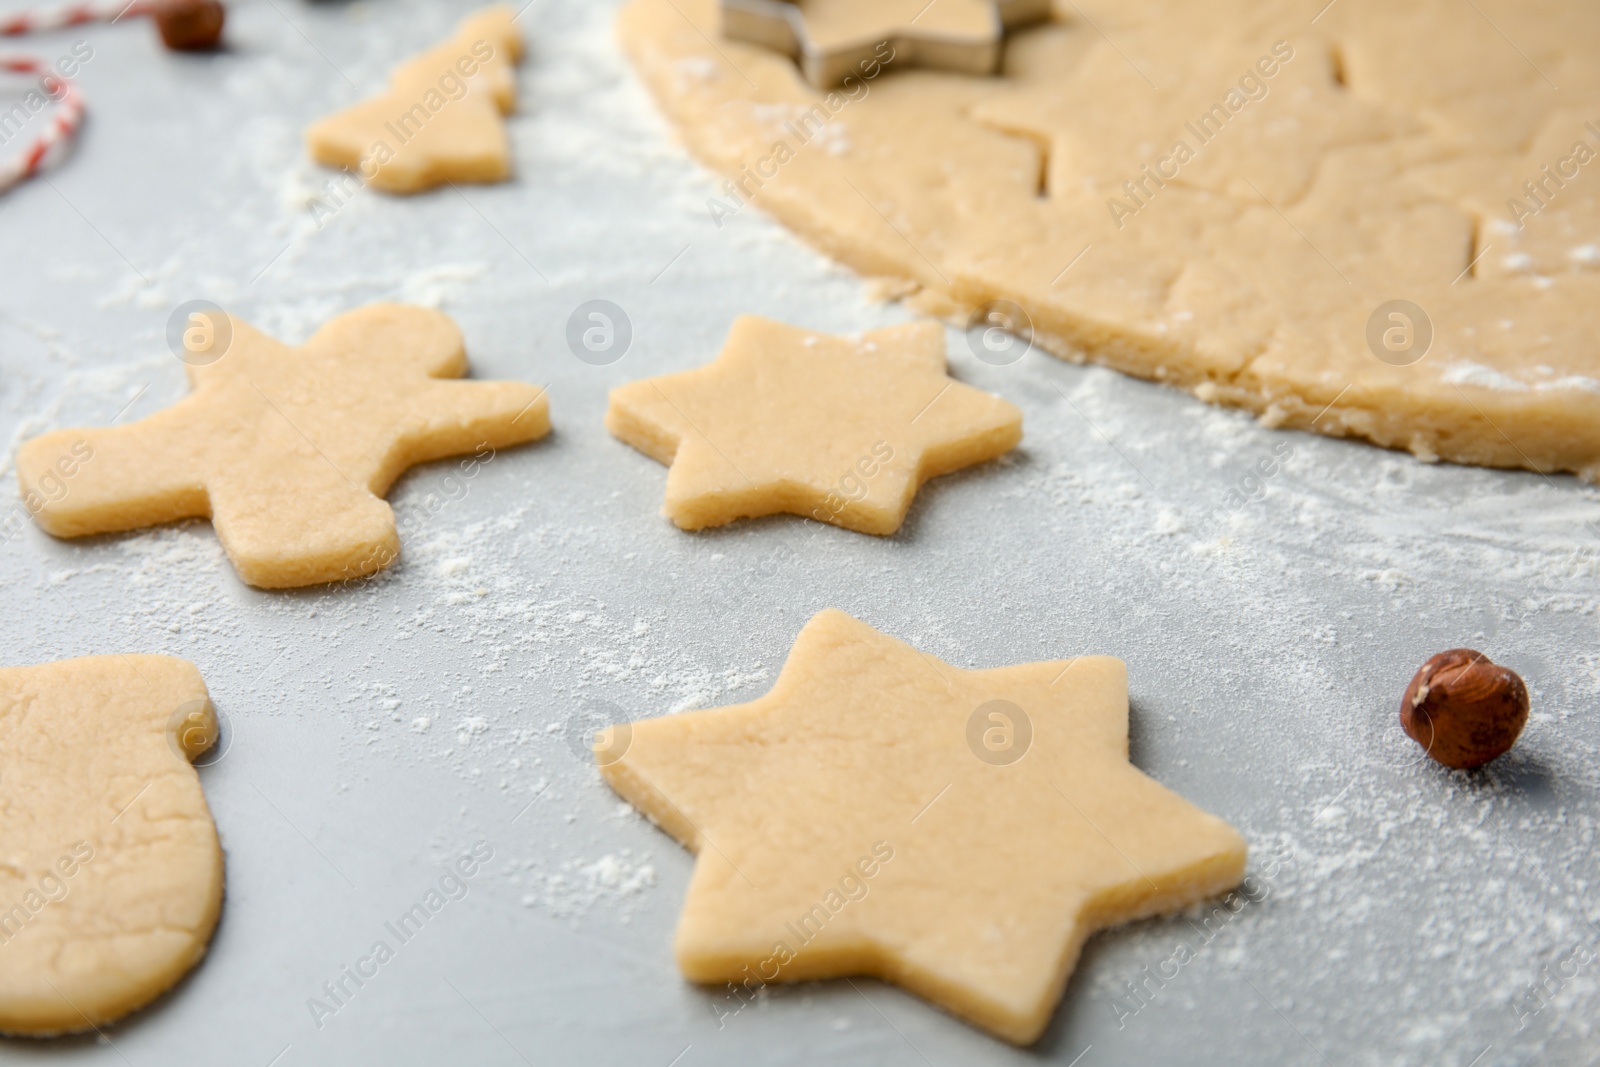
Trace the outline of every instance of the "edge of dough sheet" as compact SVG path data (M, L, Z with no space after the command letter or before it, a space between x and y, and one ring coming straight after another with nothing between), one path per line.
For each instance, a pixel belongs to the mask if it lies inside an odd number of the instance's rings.
M781 195L781 183L771 182L745 202L771 216L809 244L858 273L878 299L903 299L915 310L963 328L971 324L973 311L994 300L1019 303L1032 320L1031 341L1050 354L1071 363L1100 365L1134 377L1177 387L1208 403L1250 411L1265 427L1303 430L1409 452L1420 461L1572 474L1600 485L1600 395L1584 390L1518 391L1454 384L1425 360L1416 367L1385 366L1374 358L1360 382L1324 381L1308 371L1297 375L1289 363L1293 350L1255 351L1244 345L1232 352L1215 336L1201 344L1137 336L1059 307L1050 307L974 273L956 273L910 255L900 258L874 248L872 240L845 233L816 216L817 202L802 195ZM618 13L613 33L677 139L702 164L723 178L738 180L753 158L731 119L692 121L683 50L669 47L651 24L663 0L630 0ZM778 94L793 88L812 92L796 68L788 75L757 57L738 66L752 87L740 93L764 106L782 106ZM693 49L712 47L747 57L759 48L734 41L710 42L675 3L666 11L694 35ZM1472 306L1473 296L1441 285L1428 293L1459 307ZM1350 322L1348 332L1360 344L1363 322ZM927 76L923 71L905 71L896 77ZM792 59L774 53L773 59L793 67Z

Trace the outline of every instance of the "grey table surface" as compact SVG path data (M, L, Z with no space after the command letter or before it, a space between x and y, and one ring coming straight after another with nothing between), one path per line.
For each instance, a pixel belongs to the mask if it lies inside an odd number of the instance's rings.
M609 387L710 359L735 314L751 312L841 333L908 318L753 210L717 228L704 207L717 182L679 149L614 45L612 0L535 0L520 18L529 43L512 131L516 180L401 200L361 191L329 214L311 210L328 174L305 161L299 133L308 121L376 90L393 62L443 36L464 10L436 1L239 0L220 56L170 56L146 26L91 27L20 42L41 55L93 44L81 77L92 118L72 159L0 201L0 425L10 445L46 428L145 416L184 394L182 367L163 342L168 315L183 300L209 298L291 342L341 310L388 298L441 306L463 326L475 376L548 381L556 430L546 442L500 453L470 480L450 461L411 471L390 494L408 532L401 564L358 588L267 593L240 584L205 522L67 544L30 529L0 547L5 664L120 651L176 654L198 663L226 720L225 753L200 771L227 853L226 910L207 959L167 997L95 1038L0 1042L0 1062L170 1064L1078 1064L1539 1064L1600 1062L1594 839L1599 798L1596 491L1572 479L1429 465L1357 444L1273 431L1170 390L1031 353L1007 367L985 365L950 331L953 373L1024 408L1027 439L1014 456L930 484L897 537L877 539L777 518L687 536L658 515L665 470L607 436L600 421ZM831 605L966 668L1106 652L1130 664L1135 764L1247 834L1261 891L1202 944L1185 916L1109 930L1090 941L1046 1038L1033 1050L1010 1049L889 985L841 981L772 989L741 1010L676 974L670 940L693 860L615 797L569 743L596 701L642 716L753 698L768 687L804 619ZM1422 762L1394 721L1400 691L1424 657L1466 643L1524 674L1535 712L1515 753L1470 776ZM494 853L467 889L332 1015L309 1005L476 841ZM580 362L563 339L572 309L599 297L625 308L635 333L626 357L605 368ZM1194 955L1140 1002L1126 992L1150 970L1167 974L1182 942Z

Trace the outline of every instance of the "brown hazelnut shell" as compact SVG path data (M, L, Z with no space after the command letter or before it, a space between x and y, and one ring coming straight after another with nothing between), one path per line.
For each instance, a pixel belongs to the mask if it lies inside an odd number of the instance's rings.
M1528 720L1529 700L1524 682L1513 670L1495 664L1482 654L1470 649L1451 649L1429 658L1405 690L1400 709L1401 727L1438 762L1454 769L1469 769L1483 765L1510 750Z
M216 49L219 45L225 20L225 10L220 0L169 0L152 12L165 47L179 51L202 51Z

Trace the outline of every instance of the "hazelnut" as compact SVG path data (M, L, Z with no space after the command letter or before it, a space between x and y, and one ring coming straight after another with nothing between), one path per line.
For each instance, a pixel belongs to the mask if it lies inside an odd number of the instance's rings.
M1511 749L1528 719L1529 699L1524 682L1514 671L1495 664L1482 654L1471 649L1452 649L1435 655L1424 664L1407 687L1400 708L1401 726L1435 761L1454 769L1469 769L1485 764Z
M168 49L183 51L197 51L215 49L219 43L225 19L225 10L220 0L167 0L156 5L151 12L156 21L162 40Z

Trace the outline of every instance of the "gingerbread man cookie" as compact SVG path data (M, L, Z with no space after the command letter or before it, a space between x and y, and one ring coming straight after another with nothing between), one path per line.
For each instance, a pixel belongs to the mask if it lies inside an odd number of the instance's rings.
M669 467L664 512L680 528L694 530L748 517L788 512L872 534L890 534L899 528L920 485L929 478L991 459L1013 448L1021 438L1022 413L1006 401L951 379L947 373L943 327L929 323L903 325L853 337L836 337L746 315L735 322L721 355L711 364L690 371L633 382L612 391L605 424L615 436Z
M205 313L209 349L191 354L188 370L194 393L166 410L129 426L54 431L24 443L16 460L22 492L41 527L59 538L125 530L194 517L209 517L241 578L264 589L305 586L373 574L396 559L399 548L393 511L381 497L403 470L420 462L538 439L550 430L544 389L521 382L443 382L466 374L467 363L459 328L443 313L406 305L378 304L337 316L298 348L283 345L223 312Z
M449 182L500 182L511 174L511 158L504 117L515 107L515 65L524 47L510 7L499 6L482 10L464 21L453 38L406 62L394 72L384 93L319 121L306 132L310 154L321 164L349 169L374 187L393 193L413 193Z
M862 974L895 982L1010 1042L1031 1044L1045 1028L1087 937L1098 929L1185 907L1237 885L1245 875L1246 844L1230 826L1172 793L1129 764L1127 670L1119 659L1095 657L972 671L952 667L831 609L806 623L772 691L754 702L613 726L594 746L601 772L617 792L698 856L674 946L682 973L698 982L735 985L746 1000L767 984Z
M35 667L0 669L0 877L0 1034L43 1036L94 1029L147 1004L172 986L203 957L220 912L224 877L223 854L193 761L217 740L217 721L204 684L193 663L166 656L104 656L54 662Z

